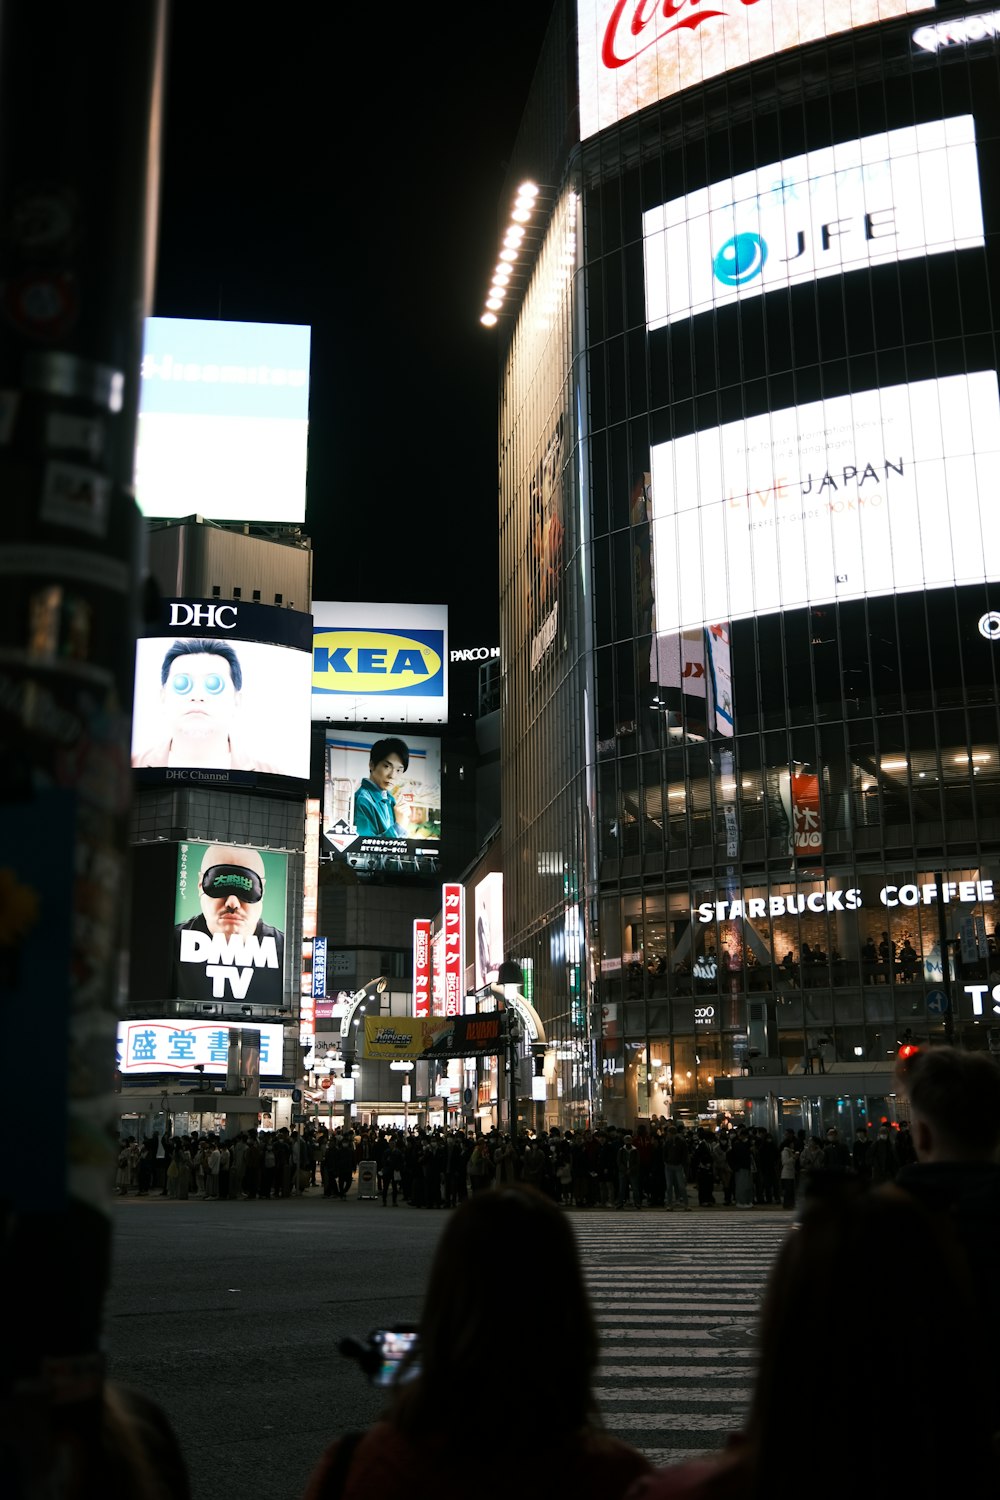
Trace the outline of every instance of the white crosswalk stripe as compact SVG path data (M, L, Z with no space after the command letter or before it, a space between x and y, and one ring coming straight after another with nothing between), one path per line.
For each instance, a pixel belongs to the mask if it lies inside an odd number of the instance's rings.
M790 1216L773 1209L752 1214L625 1214L570 1210L602 1346L595 1392L605 1426L659 1466L720 1449L744 1420L755 1371L755 1335L760 1302L773 1259L789 1228Z

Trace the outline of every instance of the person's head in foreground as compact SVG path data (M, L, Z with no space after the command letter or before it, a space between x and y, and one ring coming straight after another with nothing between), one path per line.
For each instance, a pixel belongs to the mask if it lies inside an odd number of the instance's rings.
M445 1395L451 1390L476 1391L487 1372L491 1392L512 1392L523 1388L526 1364L524 1332L531 1318L518 1316L529 1262L540 1281L538 1292L546 1355L545 1422L518 1425L518 1445L543 1445L555 1433L568 1435L596 1417L591 1385L598 1358L598 1339L571 1222L549 1198L526 1186L510 1186L475 1195L454 1211L441 1237L430 1272L420 1324L419 1375L399 1385L394 1411L397 1424L414 1436L447 1421ZM548 1275L556 1276L550 1292L543 1290Z
M758 1368L742 1452L746 1496L772 1495L788 1484L804 1483L812 1500L857 1495L941 1496L956 1488L963 1495L998 1493L997 1457L982 1373L986 1358L968 1270L954 1237L911 1196L891 1186L868 1191L842 1174L820 1174L798 1224L787 1237L769 1277L760 1323ZM815 1398L827 1414L857 1412L859 1398L866 1416L853 1433L850 1419L842 1430L806 1420L796 1395L802 1371L813 1371ZM705 1487L706 1499L721 1490Z

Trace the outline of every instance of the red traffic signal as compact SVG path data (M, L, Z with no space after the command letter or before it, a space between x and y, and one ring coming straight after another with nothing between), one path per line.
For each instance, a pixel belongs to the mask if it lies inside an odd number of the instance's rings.
M900 1046L898 1050L898 1058L903 1060L908 1059L916 1055L920 1049L918 1045L911 1042L907 1042Z

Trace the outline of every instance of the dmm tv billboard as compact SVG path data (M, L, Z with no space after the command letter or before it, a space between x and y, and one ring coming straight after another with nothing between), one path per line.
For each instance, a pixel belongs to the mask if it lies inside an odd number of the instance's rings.
M288 872L288 854L243 844L187 842L137 845L131 851L132 886L129 944L129 1003L153 1008L166 999L217 1004L231 1002L280 1008L284 1003L284 973Z

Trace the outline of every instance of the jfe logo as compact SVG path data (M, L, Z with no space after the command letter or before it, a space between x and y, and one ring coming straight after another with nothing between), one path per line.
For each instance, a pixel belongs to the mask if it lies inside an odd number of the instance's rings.
M767 260L768 248L763 238L756 233L744 232L736 235L725 242L714 257L713 266L715 278L727 287L741 286L760 275Z
M314 629L312 688L316 694L384 695L389 694L443 698L444 690L444 647L443 630L414 631L407 633L359 630L339 630L319 627Z

